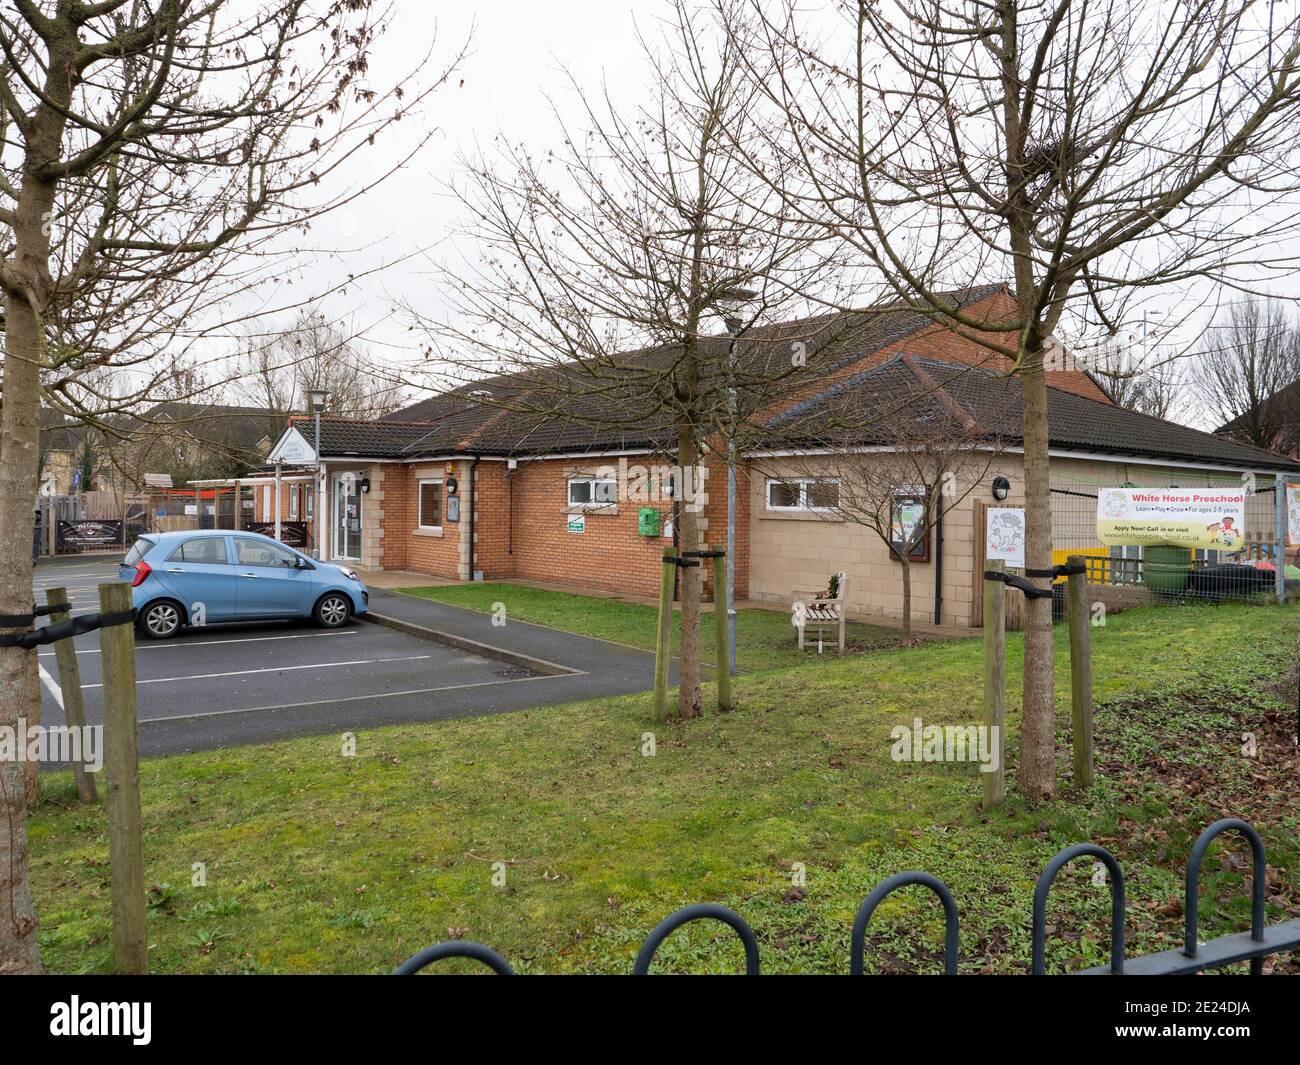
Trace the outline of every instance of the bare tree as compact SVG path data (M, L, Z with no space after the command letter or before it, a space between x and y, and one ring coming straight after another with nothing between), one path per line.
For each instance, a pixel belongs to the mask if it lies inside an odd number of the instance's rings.
M396 409L402 401L402 383L376 363L360 335L349 322L331 320L318 311L301 311L285 330L250 338L232 373L239 397L272 414L272 436L282 428L287 415L307 409L306 391L320 388L327 392L326 411L337 416L373 420Z
M1187 400L1186 363L1179 353L1153 358L1141 341L1130 341L1125 344L1113 342L1102 345L1089 361L1091 371L1115 404L1137 412L1168 420L1176 419L1185 409Z
M1009 397L992 376L983 374L979 417L954 394L978 371L957 367L938 368L904 354L837 385L821 395L767 421L762 430L768 448L779 441L781 460L754 458L751 462L781 486L785 477L798 494L804 481L808 498L800 503L823 518L856 524L877 536L899 567L902 587L903 641L910 642L912 635L912 563L944 515L962 503L979 484L1005 447L1003 427Z
M786 202L844 242L904 299L1006 358L1022 380L1028 569L1051 568L1047 395L1043 355L1054 337L1120 332L1137 301L1160 285L1216 282L1245 289L1287 272L1279 241L1298 227L1285 201L1296 186L1300 100L1300 23L1293 4L1184 0L1174 5L1147 0L996 0L952 3L945 0L840 0L828 16L788 0L753 4L750 18L727 20L768 99L783 118L786 158L798 164L773 169L772 182L802 179L783 188ZM1056 793L1050 601L1027 601L1019 787L1032 799ZM942 294L972 280L1010 280L1014 302L1001 322L976 321Z
M291 226L304 234L313 218L358 196L408 159L408 153L348 185L344 168L439 84L368 86L368 55L380 26L368 0L277 0L250 6L227 0L102 0L13 0L0 13L0 285L4 298L3 445L0 455L0 612L22 618L31 610L30 522L35 489L40 390L58 410L83 417L100 413L90 371L112 366L119 380L134 380L135 403L154 375L149 366L180 337L201 334L200 322L219 325L243 296L276 279L301 252L277 240ZM14 765L0 767L0 973L38 970L34 915L27 885L24 819ZM35 653L8 644L0 648L0 725L11 725L39 704Z
M761 320L790 307L813 265L807 226L792 226L778 196L764 190L730 146L755 132L752 101L735 47L681 0L677 0L662 41L643 41L654 81L647 104L622 109L606 97L586 93L583 121L563 126L556 149L537 153L506 143L497 158L472 160L456 190L470 219L467 232L485 252L477 263L440 272L455 306L447 321L432 321L412 307L407 312L427 329L442 372L474 389L481 401L535 416L540 430L530 438L530 451L562 436L556 426L570 426L570 437L617 433L653 444L676 461L677 537L682 552L699 550L703 497L722 488L704 483L704 460L751 410L771 401L775 382L806 371L787 342L737 357L739 341ZM678 713L688 719L700 711L699 624L702 570L690 567L681 572L682 626Z
M1289 404L1283 390L1300 380L1300 321L1280 302L1254 299L1235 302L1228 307L1227 322L1210 328L1197 356L1197 378L1203 403L1224 432L1257 447L1287 451L1297 445L1297 427L1300 422L1300 400L1293 398Z

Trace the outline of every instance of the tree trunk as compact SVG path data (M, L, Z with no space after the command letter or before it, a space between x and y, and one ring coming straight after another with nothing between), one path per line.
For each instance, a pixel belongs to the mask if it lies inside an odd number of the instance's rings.
M1024 665L1020 757L1017 783L1022 794L1031 799L1051 799L1056 793L1051 598L1026 598L1024 605ZM1047 391L1040 344L1036 344L1022 359L1023 421L1026 531L1026 568L1047 570L1052 564L1052 542L1048 442Z
M902 581L902 591L903 601L902 610L903 638L905 642L910 641L911 635L911 585L910 562L904 555L900 555L900 561Z
M682 720L697 717L701 711L699 626L700 618L702 565L679 568L681 596L681 634L679 680L679 713ZM681 425L678 436L678 461L681 483L676 489L679 500L679 520L678 541L681 555L700 550L699 515L703 486L696 478L698 463L698 450L693 427ZM721 663L718 668L726 668L726 663ZM689 483L691 493L684 490Z
M33 607L32 535L39 462L40 367L44 358L43 313L51 293L49 224L54 215L56 185L38 176L40 169L59 158L64 122L60 109L47 103L38 108L27 141L22 184L14 211L12 255L0 265L5 311L3 403L0 413L0 500L0 615L28 615ZM27 789L23 762L0 763L0 974L42 972L36 937L36 919L28 881L25 813ZM34 725L39 721L40 695L36 651L0 646L0 727L16 728L20 718ZM65 107L70 98L71 44L66 40L52 49L46 87L48 98Z
M33 610L32 522L36 495L39 391L39 322L28 301L7 291L5 303L6 318L2 423L3 443L0 453L0 496L6 503L0 510L0 614L25 616ZM28 774L39 767L26 761L0 761L0 974L41 972L36 939L36 920L28 883L25 818L28 801ZM0 727L17 731L20 718L33 726L39 719L39 684L36 651L0 646ZM22 627L3 629L7 632L21 631Z

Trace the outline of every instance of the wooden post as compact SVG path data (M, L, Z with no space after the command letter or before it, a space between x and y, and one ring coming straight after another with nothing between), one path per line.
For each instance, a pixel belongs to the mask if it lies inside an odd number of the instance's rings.
M1003 802L1005 795L1005 608L1004 585L1001 581L985 578L983 592L984 660L984 726L989 731L991 749L996 751L997 769L983 774L983 807L988 808ZM993 560L985 564L985 570L1003 571L1003 561Z
M730 657L728 644L727 591L727 560L725 551L718 545L711 545L711 550L716 552L713 559L714 591L714 610L716 645L716 667L718 711L729 712L733 708L729 669Z
M104 735L115 971L119 974L143 974L147 972L146 904L142 840L142 822L138 770L138 732L134 628L127 623L100 629L104 712ZM104 615L131 611L131 587L124 582L99 585L100 610Z
M59 677L60 699L66 726L79 732L84 739L86 722L84 706L84 698L73 637L55 641L54 650ZM66 587L55 587L46 590L46 601L50 608L49 617L52 624L67 620L70 616L70 607ZM72 763L78 796L83 802L94 802L97 796L95 783L83 760Z
M1093 784L1093 716L1090 623L1087 599L1087 576L1084 572L1071 574L1067 578L1067 607L1071 664L1071 677L1074 781L1079 788L1087 789ZM1083 556L1069 556L1066 563L1070 566L1087 566Z
M672 620L672 598L676 575L676 548L668 547L663 551L654 680L654 721L663 722L668 719L667 693L671 650Z

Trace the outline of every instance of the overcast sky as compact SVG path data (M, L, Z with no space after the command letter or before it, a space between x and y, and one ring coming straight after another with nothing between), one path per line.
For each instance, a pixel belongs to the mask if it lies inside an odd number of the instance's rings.
M445 88L428 101L421 116L400 126L398 136L379 141L361 165L372 166L392 160L427 130L435 134L416 160L373 193L318 224L315 243L337 253L310 256L269 300L280 306L387 263L408 259L323 300L321 308L330 318L354 317L378 361L397 366L417 358L419 337L408 330L394 304L405 300L437 319L444 306L420 251L444 262L474 253L454 231L462 215L442 186L455 170L458 156L490 145L498 134L539 146L555 143L556 125L548 95L565 115L576 117L580 107L564 70L591 92L607 85L612 98L631 107L644 99L648 74L636 30L655 38L668 6L655 0L475 0L457 5L421 0L394 0L389 29L371 56L371 78L381 86L418 63L436 34L434 58L422 77L429 79L468 41L469 52ZM1210 316L1209 302L1196 292L1164 296L1165 322L1182 321L1175 347L1192 342ZM1186 411L1183 419L1203 425L1204 417ZM1159 319L1153 315L1148 325L1155 331ZM272 324L288 324L285 315Z
M553 139L555 121L547 95L568 114L575 114L577 103L564 72L567 68L583 86L599 87L604 80L615 95L635 101L646 76L635 32L638 24L652 32L664 8L654 0L632 3L607 0L495 0L457 5L414 0L395 0L391 27L371 56L371 78L381 85L420 61L436 32L437 46L425 80L441 69L468 40L470 52L445 88L429 100L420 118L399 127L399 137L378 141L369 160L392 160L429 129L435 134L413 163L370 194L317 224L317 244L347 253L308 259L290 281L291 292L304 295L427 248L438 259L456 258L451 232L462 216L443 190L460 154L471 154L478 143L488 148L498 134L543 145ZM392 302L405 299L437 313L438 292L427 276L428 262L418 257L391 267L324 301L323 308L331 318L354 313L378 356L396 361L413 356L418 343L394 314ZM284 291L276 293L276 306L289 302Z

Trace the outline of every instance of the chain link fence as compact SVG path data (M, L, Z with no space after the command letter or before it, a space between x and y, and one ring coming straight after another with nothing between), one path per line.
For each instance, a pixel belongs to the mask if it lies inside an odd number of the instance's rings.
M1050 488L1053 525L1053 562L1060 565L1071 555L1084 556L1091 593L1109 610L1193 601L1264 601L1276 595L1276 566L1284 565L1289 593L1300 585L1300 569L1287 564L1285 546L1279 542L1276 529L1276 492L1279 488L1270 479L1247 476L1202 474L1177 481L1166 479L1131 482L1124 487L1143 488L1248 488L1243 544L1232 551L1184 547L1172 545L1106 546L1096 536L1098 490L1115 484L1054 477Z

